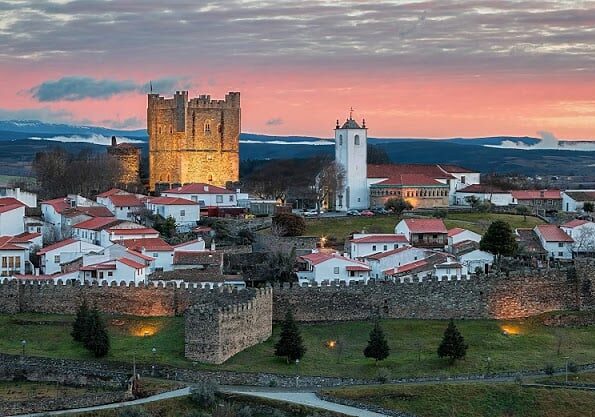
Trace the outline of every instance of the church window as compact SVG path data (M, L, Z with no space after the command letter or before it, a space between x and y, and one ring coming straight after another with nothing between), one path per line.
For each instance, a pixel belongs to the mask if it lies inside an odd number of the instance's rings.
M207 120L204 125L204 132L207 134L211 133L210 121L208 120Z
M359 135L355 135L354 140L354 144L356 145L360 145L360 139Z
M341 135L339 135L339 145L342 146L343 144L343 136Z

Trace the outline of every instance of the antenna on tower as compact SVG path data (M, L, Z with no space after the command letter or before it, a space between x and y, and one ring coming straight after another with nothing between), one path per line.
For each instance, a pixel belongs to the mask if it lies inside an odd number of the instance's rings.
M354 111L353 107L350 107L350 120L354 119L352 118L353 112Z
M152 82L150 79L150 92L152 95L153 91Z

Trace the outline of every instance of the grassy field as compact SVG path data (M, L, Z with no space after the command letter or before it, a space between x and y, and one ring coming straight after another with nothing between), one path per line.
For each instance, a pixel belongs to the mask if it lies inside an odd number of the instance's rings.
M306 219L307 226L305 235L333 237L339 242L343 242L351 233L358 232L365 230L370 233L394 233L395 225L402 219L398 216L392 215L382 215L384 216L364 217L351 217ZM468 229L476 232L482 234L486 231L490 223L496 220L503 220L510 224L512 228L533 228L535 225L545 223L537 217L527 216L526 221L524 216L519 215L495 213L481 213L473 212L467 213L449 212L447 217L444 221L447 228L459 227Z
M420 417L500 417L504 416L511 417L595 417L595 392L558 389L554 390L547 389L525 388L515 384L460 384L406 385L400 386L389 385L373 387L354 387L329 391L332 395L381 406L388 409L410 412Z
M26 181L29 183L33 183L35 180L31 177L12 176L10 175L0 175L0 186L7 186L13 184L14 182L21 181Z
M375 378L380 371L394 377L487 372L487 357L491 357L490 370L495 371L544 368L548 363L561 368L565 363L564 356L569 356L574 363L595 362L595 335L594 326L578 328L554 328L541 325L537 319L500 322L492 320L467 320L456 323L470 346L466 359L452 366L437 357L436 350L446 326L446 321L416 320L385 320L383 324L392 351L390 357L376 366L372 360L364 358L362 353L372 326L370 322L359 322L300 325L308 352L299 365L299 369L274 356L274 344L278 337L279 327L275 325L273 338L236 355L221 366L191 363L183 357L183 318L144 318L123 317L108 320L112 348L106 360L131 362L134 355L139 363L152 364L152 347L158 349L154 359L158 363L175 366L255 372L261 371L285 374L299 374ZM91 358L90 354L70 338L70 316L18 314L14 316L0 316L0 352L16 354L21 352L21 339L27 339L26 354L59 358ZM326 343L331 340L338 341L335 349L326 348ZM562 340L560 356L556 353L558 340ZM503 336L502 329L520 335ZM45 320L45 324L39 324L38 320Z
M24 382L2 381L0 384L0 399L12 401L32 401L46 399L50 399L67 396L79 396L89 392L88 388L72 387L68 387L51 383Z

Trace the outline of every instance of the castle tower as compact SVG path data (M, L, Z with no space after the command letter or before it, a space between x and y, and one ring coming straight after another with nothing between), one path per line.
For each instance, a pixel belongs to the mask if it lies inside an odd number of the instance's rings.
M364 119L361 127L352 117L352 110L350 116L341 126L337 120L335 131L335 161L343 166L345 170L345 187L342 193L337 193L336 204L336 209L340 211L346 211L352 209L367 209L369 206L369 193L367 181L367 130Z
M140 161L141 153L140 149L133 145L128 143L122 143L118 144L115 136L112 136L111 141L111 146L107 146L107 152L109 156L119 161L121 169L120 176L118 182L118 186L125 188L129 185L135 185L140 183L139 171L140 169Z
M149 168L150 172L149 189L154 190L162 190L190 183L206 183L224 187L227 182L239 180L239 137L241 129L240 92L231 92L226 95L224 100L211 100L210 95L204 95L188 100L188 91L177 91L173 98L165 98L157 94L148 94L147 129L149 136Z

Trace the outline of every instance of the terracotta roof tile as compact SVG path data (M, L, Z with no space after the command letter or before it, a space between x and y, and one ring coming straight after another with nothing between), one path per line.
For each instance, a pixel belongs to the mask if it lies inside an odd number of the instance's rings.
M385 258L389 256L410 250L419 250L416 248L414 248L410 246L405 246L403 247L391 250L385 252L381 252L366 256L365 258L371 259L378 260Z
M403 220L407 225L409 229L412 233L442 233L446 234L447 230L442 219L437 219L431 218L424 219L412 218L410 219L405 219Z
M92 230L96 231L105 229L110 227L120 222L121 221L114 217L96 217L89 219L74 225L73 228L79 229Z
M175 197L155 197L157 198L152 198L147 201L151 204L166 205L198 205L198 203L187 199Z
M114 188L99 194L95 197L109 197L113 195L120 194L129 194L125 191L120 189Z
M133 239L123 240L118 243L124 246L137 252L142 252L143 250L150 251L164 251L166 252L173 251L173 248L166 242L160 238L145 238L143 239Z
M562 199L560 190L515 190L510 192L514 198L518 200L523 200L546 199Z
M173 263L176 265L220 265L221 263L223 254L219 252L203 251L175 251Z
M375 164L368 164L367 169L367 174L368 178L387 178L404 174L421 174L433 179L453 179L455 177L442 169L436 164L385 164L381 165Z
M536 229L541 236L543 237L545 241L550 242L574 242L574 240L569 236L561 229L555 225L547 224L545 225L540 225L536 226Z
M81 242L78 240L74 239L70 238L70 239L63 240L47 246L43 247L37 254L40 255L44 254L50 251L63 247L71 244Z
M135 195L131 194L125 194L121 195L113 195L109 197L109 198L115 207L142 207L144 204L142 200Z
M455 192L460 193L475 193L496 194L510 194L511 192L502 188L485 184L473 184L461 189L460 189Z
M399 234L377 234L371 235L352 239L351 242L359 244L360 243L407 243L408 241L405 235Z
M561 227L569 228L573 228L581 226L585 224L592 223L594 223L586 220L576 219L575 219L561 225Z

